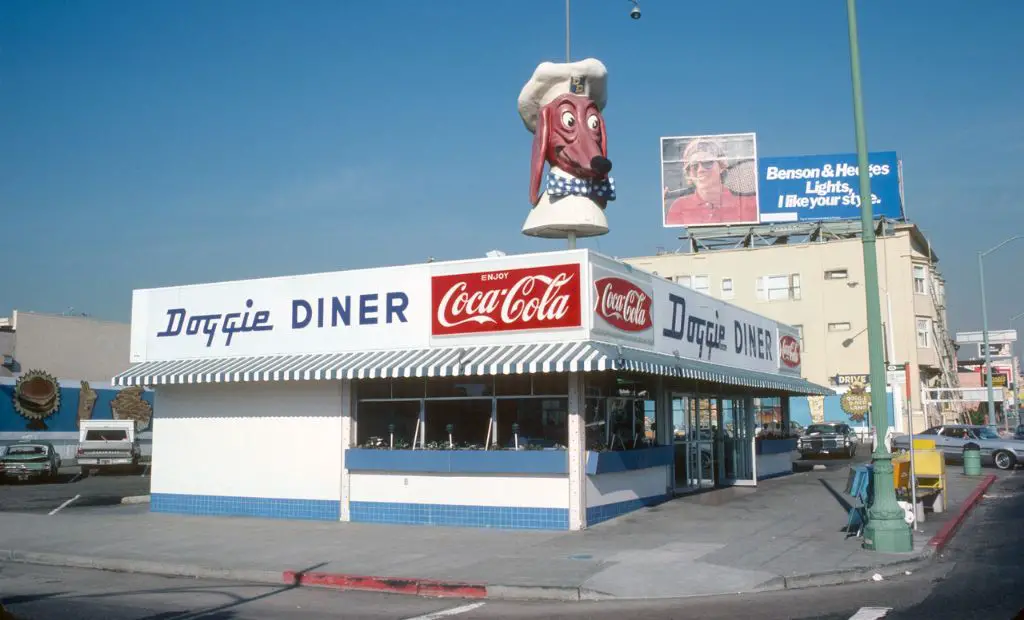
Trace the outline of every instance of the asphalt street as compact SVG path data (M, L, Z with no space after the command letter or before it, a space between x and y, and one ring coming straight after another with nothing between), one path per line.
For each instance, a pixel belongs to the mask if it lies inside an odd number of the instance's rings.
M1024 535L1017 516L1024 512L1024 471L997 481L940 558L923 568L898 578L836 587L705 598L671 599L622 602L536 603L489 600L430 599L394 595L234 583L13 564L0 564L0 603L20 618L43 620L72 617L87 620L182 620L192 618L234 620L347 618L436 620L443 618L466 620L497 618L575 618L653 620L676 618L776 620L855 620L930 618L1009 620L1024 608L1024 581L1018 559L1024 552ZM81 511L133 511L139 506L98 506Z
M54 481L6 481L0 484L0 512L21 512L47 514L58 508L62 511L71 511L97 506L119 505L123 497L149 494L150 480L148 473L136 473L106 472L83 476L78 467L61 469L60 476Z

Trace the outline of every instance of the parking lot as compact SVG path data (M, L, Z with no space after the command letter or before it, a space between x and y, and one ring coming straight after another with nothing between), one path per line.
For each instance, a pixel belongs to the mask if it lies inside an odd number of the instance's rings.
M150 478L148 473L116 472L105 472L84 476L78 467L64 467L55 481L44 480L20 482L9 479L0 483L0 512L36 513L46 515L104 506L120 505L122 498L150 494Z

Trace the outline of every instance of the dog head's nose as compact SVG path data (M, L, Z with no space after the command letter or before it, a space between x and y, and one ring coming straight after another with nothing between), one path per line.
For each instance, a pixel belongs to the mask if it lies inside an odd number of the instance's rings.
M603 176L608 174L612 168L612 162L608 159L602 156L594 156L590 162L590 166L593 171L599 175Z

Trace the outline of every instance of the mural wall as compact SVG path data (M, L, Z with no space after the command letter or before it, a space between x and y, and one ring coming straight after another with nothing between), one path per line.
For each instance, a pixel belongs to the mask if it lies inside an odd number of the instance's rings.
M151 431L154 393L139 387L117 388L105 383L59 380L44 371L28 370L19 377L0 378L0 433L34 433L44 437L43 433L78 433L80 420L95 419L134 419L139 432Z
M845 411L841 402L842 396L838 395L818 397L796 397L790 398L790 419L805 426L815 422L844 422L850 424L853 428L870 426L870 420L857 414L850 414ZM895 426L895 419L893 399L891 393L886 393L887 401L888 422L891 428Z

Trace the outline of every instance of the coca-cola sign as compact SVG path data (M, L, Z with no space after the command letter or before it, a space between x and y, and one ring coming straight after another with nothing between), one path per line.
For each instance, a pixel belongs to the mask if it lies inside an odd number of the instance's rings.
M795 369L799 367L801 363L801 358L800 345L798 340L792 336L788 335L783 335L780 339L780 350L779 357L782 363L789 368Z
M522 330L579 327L581 323L581 292L579 263L438 276L432 276L432 334L436 336Z
M651 312L652 302L650 294L629 280L617 277L606 277L595 280L595 313L613 327L626 332L641 332L651 328L653 324Z

